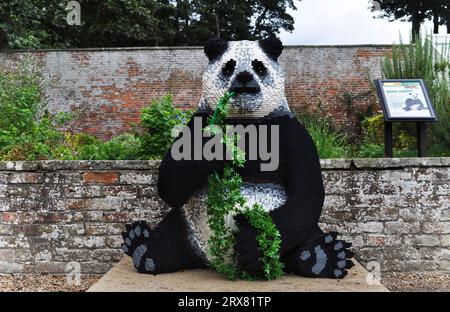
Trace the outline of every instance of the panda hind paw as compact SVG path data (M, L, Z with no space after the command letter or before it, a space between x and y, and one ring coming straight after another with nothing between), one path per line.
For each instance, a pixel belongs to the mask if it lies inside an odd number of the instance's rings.
M149 243L151 232L150 228L144 221L140 221L126 226L126 231L122 233L123 238L124 242L121 246L126 255L131 257L134 265L137 270L142 273L155 273L156 265L154 259L150 254L151 253Z
M295 251L289 258L286 264L286 270L295 274L306 277L334 278L339 279L343 278L348 274L348 270L355 265L352 260L353 254L349 249L351 247L351 243L336 239L338 233L332 232L317 238L315 242L307 247L298 247Z

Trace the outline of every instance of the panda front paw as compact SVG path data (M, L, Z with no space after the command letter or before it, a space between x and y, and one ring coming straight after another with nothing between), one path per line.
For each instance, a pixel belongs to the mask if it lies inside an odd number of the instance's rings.
M355 265L350 259L353 257L353 253L347 248L351 248L351 243L336 239L338 234L335 232L331 232L319 237L310 245L296 248L286 259L286 271L302 276L307 277L335 278L340 279L345 277L348 273L348 270Z
M241 269L246 272L251 273L258 273L262 271L263 265L259 259L260 258L260 254L256 238L257 234L256 230L252 227L247 219L244 215L240 214L234 218L239 231L235 235L236 242L235 245L235 250L238 256L238 264Z

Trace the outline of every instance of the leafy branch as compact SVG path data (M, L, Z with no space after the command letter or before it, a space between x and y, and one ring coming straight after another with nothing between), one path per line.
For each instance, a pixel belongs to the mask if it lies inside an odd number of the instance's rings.
M243 184L241 176L237 173L236 168L245 166L245 153L238 147L239 137L236 133L228 133L225 122L228 115L228 104L234 93L226 93L220 100L209 122L210 126L218 126L224 135L222 141L233 155L231 163L226 164L222 176L215 172L211 175L208 185L208 196L207 200L208 210L208 223L212 231L211 237L208 243L208 252L212 259L211 266L217 271L223 273L229 278L234 280L240 278L249 280L262 279L270 280L281 276L283 266L279 259L279 250L281 242L280 234L268 213L258 204L254 204L251 209L246 205L246 201L240 192ZM261 256L259 260L263 263L262 273L253 275L240 269L237 264L238 256L234 248L235 242L234 232L226 224L227 216L236 214L241 211L247 217L251 225L257 232L256 238Z

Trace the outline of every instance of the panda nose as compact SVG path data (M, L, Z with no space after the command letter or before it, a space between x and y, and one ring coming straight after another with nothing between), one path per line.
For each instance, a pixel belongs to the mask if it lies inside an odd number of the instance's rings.
M245 85L249 82L253 80L253 75L247 71L242 71L244 72L240 72L236 77L236 80Z
M237 74L235 78L232 82L230 87L230 91L232 92L239 93L258 93L260 90L260 88L256 80L255 80L253 75L247 71L243 71L238 74Z

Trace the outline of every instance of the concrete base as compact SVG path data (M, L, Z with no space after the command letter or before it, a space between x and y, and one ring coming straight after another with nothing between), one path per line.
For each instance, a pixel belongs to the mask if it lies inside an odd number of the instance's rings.
M355 261L355 266L350 271L347 277L341 280L329 279L305 278L292 275L287 275L279 279L270 282L260 281L231 281L224 278L224 276L216 272L207 270L191 270L183 271L167 274L156 275L140 274L136 272L129 257L125 257L96 283L89 288L88 292L198 292L318 292L337 292L344 291L367 292L387 292L387 288L382 285L369 285L368 281L368 273L365 268Z

